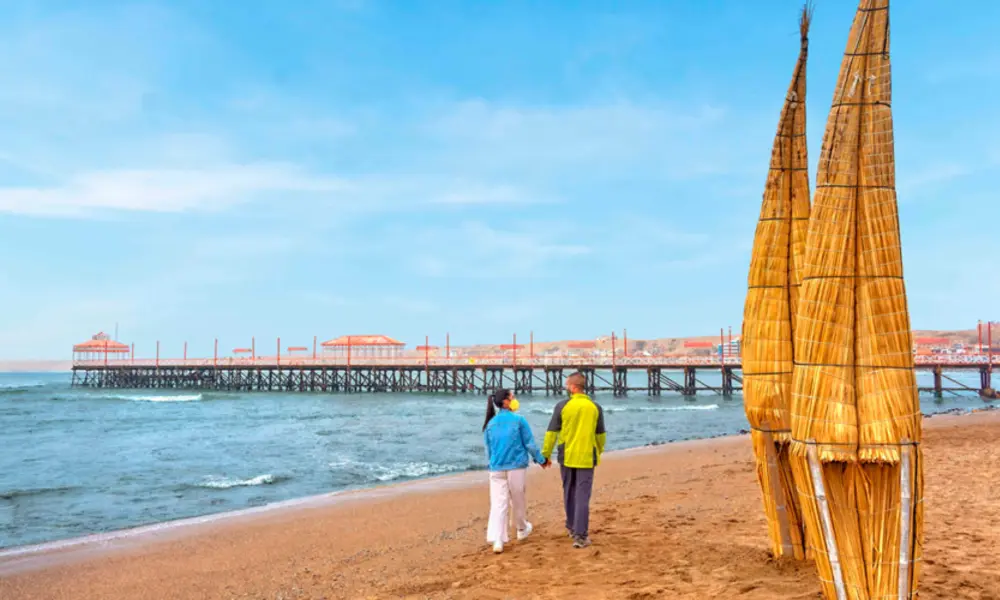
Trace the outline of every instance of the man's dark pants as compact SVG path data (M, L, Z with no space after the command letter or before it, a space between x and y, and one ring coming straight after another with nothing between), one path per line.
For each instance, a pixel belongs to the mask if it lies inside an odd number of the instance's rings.
M566 526L575 536L586 537L589 533L589 507L593 485L594 469L574 468L560 466L564 495L564 503L566 514Z

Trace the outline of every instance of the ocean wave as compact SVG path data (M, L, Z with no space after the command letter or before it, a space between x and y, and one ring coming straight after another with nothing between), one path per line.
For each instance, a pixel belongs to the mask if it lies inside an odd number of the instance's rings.
M249 487L267 485L272 485L290 478L286 476L278 476L271 474L264 474L244 480L237 479L214 477L209 477L203 482L196 485L195 487L214 489L229 489L237 487Z
M638 407L620 406L604 407L605 412L615 413L620 412L656 412L679 411L710 411L719 409L719 404L700 405L692 404L691 405L669 406L644 406Z
M77 490L78 488L74 486L64 486L62 487L52 487L32 488L8 490L4 491L0 489L0 500L15 500L19 498L32 497L54 494L63 494Z
M46 384L42 382L30 382L28 383L0 383L0 395L17 395L33 391L39 388L45 387Z
M456 472L481 469L483 467L477 466L454 464L439 464L422 461L390 463L363 463L349 459L341 459L328 464L334 470L348 472L360 477L367 482L388 482L401 479L410 479Z
M205 395L200 393L190 394L138 394L108 393L82 392L78 394L64 395L56 395L49 398L54 401L69 402L92 401L113 401L171 403L176 402L197 402L205 399Z
M197 394L165 395L121 395L107 396L110 398L129 401L140 402L186 402L199 401L203 400L203 394Z
M30 382L26 383L0 383L0 390L13 390L28 389L42 387L46 385L44 382Z

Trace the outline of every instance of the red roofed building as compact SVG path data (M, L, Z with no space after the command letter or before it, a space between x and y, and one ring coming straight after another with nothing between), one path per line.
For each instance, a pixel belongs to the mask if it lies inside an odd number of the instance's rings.
M384 335L346 335L322 343L323 351L340 357L350 355L360 358L384 358L400 356L405 343L399 341Z
M571 341L566 344L568 355L573 356L580 356L592 354L597 345L595 341Z
M110 355L115 355L116 358L127 358L131 348L127 345L110 339L107 334L101 332L92 336L90 340L73 346L73 360L104 360Z
M511 356L515 356L523 350L525 349L525 346L520 344L501 344L496 347L500 350L502 356L507 357Z
M707 341L685 340L683 346L686 348L694 348L709 349L713 348L715 344L711 341Z

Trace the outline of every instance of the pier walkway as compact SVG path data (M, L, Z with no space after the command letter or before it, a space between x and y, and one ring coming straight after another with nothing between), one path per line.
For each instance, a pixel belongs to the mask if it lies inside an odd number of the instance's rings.
M671 393L691 396L704 391L728 397L742 390L742 368L739 358L638 356L597 358L564 356L438 357L425 355L366 358L307 356L158 359L109 358L73 361L72 382L74 386L105 388L203 390L247 392L315 392L338 393L415 392L484 394L503 386L518 393L562 395L565 377L576 370L586 375L589 392L610 392L619 397L635 391L655 396ZM946 393L974 392L987 397L993 396L992 370L1000 364L1000 357L983 355L939 356L916 356L914 369L933 374L933 386L920 388L941 398ZM956 373L979 372L979 387L956 380ZM645 385L635 385L640 373Z

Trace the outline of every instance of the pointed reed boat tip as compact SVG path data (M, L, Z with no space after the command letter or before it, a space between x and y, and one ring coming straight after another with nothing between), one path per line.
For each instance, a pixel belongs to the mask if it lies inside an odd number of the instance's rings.
M810 1L803 5L800 21L800 32L803 45L806 45L808 41L808 32L811 24L814 11L814 4Z
M779 119L752 251L744 310L743 338L744 408L751 430L751 442L772 556L803 560L811 555L806 543L800 497L796 487L791 446L791 419L790 408L793 372L795 316L803 262L810 203L805 111L807 44L804 38ZM803 35L808 27L808 18L803 10Z

